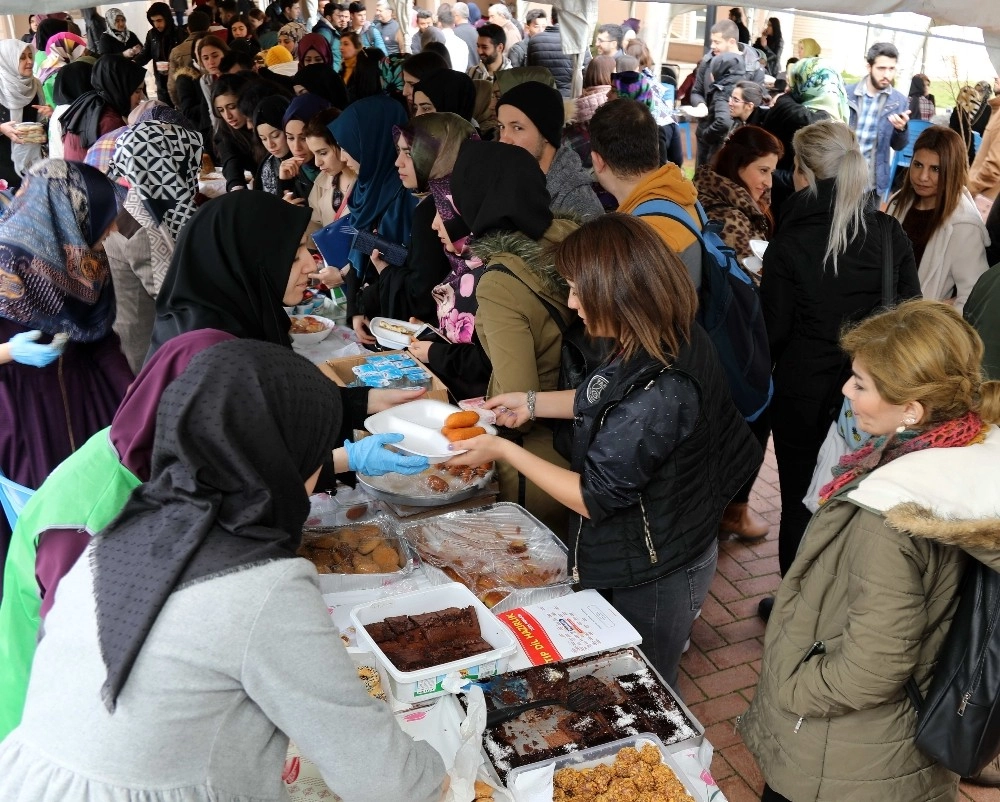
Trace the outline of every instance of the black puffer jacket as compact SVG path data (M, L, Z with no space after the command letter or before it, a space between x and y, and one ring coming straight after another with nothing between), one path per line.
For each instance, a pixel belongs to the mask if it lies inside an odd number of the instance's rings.
M573 58L563 51L560 29L558 25L551 25L546 27L544 31L528 40L526 66L535 67L545 67L549 69L555 81L556 87L565 98L571 97L571 92L573 76Z
M577 582L589 588L629 587L661 578L697 558L716 537L724 508L762 459L761 448L733 404L715 349L704 330L694 323L690 339L669 369L646 354L619 365L613 372L597 370L576 392L572 470L581 474L581 487L590 518L577 517L571 526L569 566Z
M162 102L172 105L168 90L168 73L156 69L156 62L168 62L171 51L183 40L184 36L176 27L170 6L163 2L156 2L151 5L147 11L147 20L155 16L162 16L166 22L166 26L163 32L159 32L153 27L147 32L142 52L133 59L141 67L153 61L153 70L157 91L157 98Z

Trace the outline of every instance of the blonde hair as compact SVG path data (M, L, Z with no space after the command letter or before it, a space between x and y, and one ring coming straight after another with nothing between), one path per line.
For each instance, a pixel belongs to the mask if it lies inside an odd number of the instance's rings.
M823 261L831 260L835 276L838 257L858 235L866 230L864 215L870 185L868 165L861 152L854 132L844 123L832 119L811 124L797 131L793 138L796 168L808 182L808 190L814 197L817 193L817 181L833 179L835 187L831 222L827 245Z
M950 304L917 299L904 302L895 308L867 319L842 335L841 346L852 359L860 361L871 376L882 399L891 404L901 405L911 401L919 402L926 409L921 426L930 426L961 417L970 411L978 413L985 423L1000 423L1000 381L984 381L982 373L983 343L978 334Z
M800 40L799 45L801 49L803 58L817 57L821 55L821 47L815 39L806 37Z

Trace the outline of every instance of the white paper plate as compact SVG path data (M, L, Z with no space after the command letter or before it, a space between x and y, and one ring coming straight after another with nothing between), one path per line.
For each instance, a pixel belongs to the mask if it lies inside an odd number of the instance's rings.
M366 419L364 428L372 434L399 433L404 435L404 440L391 446L404 452L427 457L433 465L465 452L463 450L448 451L450 442L440 431L446 418L452 413L461 411L458 407L432 399L419 399L375 414ZM493 426L480 422L487 433L496 435L497 431Z
M742 262L743 266L749 271L755 275L758 275L762 269L762 260L755 256L743 257Z
M754 256L762 260L765 252L768 246L768 241L756 239L749 239L749 246Z
M416 336L426 328L426 324L414 324L403 320L381 317L374 317L370 322L369 328L379 344L383 347L395 350L405 350L410 343L411 336ZM407 333L393 331L382 327L379 323L384 323L405 328Z

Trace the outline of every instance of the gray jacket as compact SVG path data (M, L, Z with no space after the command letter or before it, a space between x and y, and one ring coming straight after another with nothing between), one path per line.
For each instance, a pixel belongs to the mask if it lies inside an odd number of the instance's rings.
M551 197L550 207L553 212L568 211L584 219L603 214L604 210L592 186L591 176L583 167L578 154L568 145L563 145L557 151L546 176L546 186Z

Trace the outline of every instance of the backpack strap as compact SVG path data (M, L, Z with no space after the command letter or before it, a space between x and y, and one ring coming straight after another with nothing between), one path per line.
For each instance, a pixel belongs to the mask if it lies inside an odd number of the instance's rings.
M695 206L701 227L696 226L694 220L684 207L674 201L663 199L650 199L640 204L630 213L634 216L640 217L649 216L662 216L679 223L685 227L699 242L703 243L703 237L702 230L708 221L707 216L700 202L696 201Z
M514 278L521 283L534 295L557 325L560 331L561 335L565 336L569 325L563 320L562 316L554 306L537 293L522 279L504 265L499 264L488 266L483 274L494 271L506 274Z

